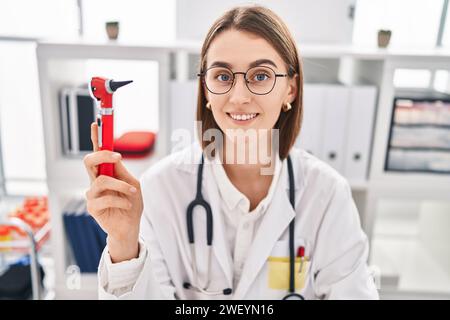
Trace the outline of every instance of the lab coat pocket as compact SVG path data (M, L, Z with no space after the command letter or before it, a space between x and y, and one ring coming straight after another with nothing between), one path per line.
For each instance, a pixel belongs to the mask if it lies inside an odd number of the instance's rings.
M289 290L290 268L290 261L289 257L275 257L271 256L268 260L268 286L270 289L283 290ZM309 262L306 258L295 258L295 289L303 289L305 285L307 270L308 270Z
M289 245L289 240L279 240L275 245L267 262L268 266L267 273L267 284L270 289L281 290L289 290L290 270ZM295 289L304 289L307 278L310 261L309 253L310 253L308 240L301 238L297 238L295 241L295 252L300 247L305 247L305 256L302 258L296 256L294 269L295 271Z

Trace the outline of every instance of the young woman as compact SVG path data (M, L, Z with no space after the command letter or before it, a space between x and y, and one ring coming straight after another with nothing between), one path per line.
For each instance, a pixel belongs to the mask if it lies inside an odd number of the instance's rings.
M201 122L199 133L200 142L165 158L148 170L139 181L126 170L118 153L98 150L96 124L92 125L92 139L95 150L84 159L92 184L86 194L88 210L109 236L99 267L99 298L145 299L371 299L379 297L367 265L368 241L360 226L359 217L347 181L326 164L304 151L292 148L299 133L302 116L302 69L295 43L285 24L270 10L257 6L233 8L218 19L208 32L201 51L197 120ZM98 175L98 164L115 163L115 178ZM210 131L223 135L210 140Z

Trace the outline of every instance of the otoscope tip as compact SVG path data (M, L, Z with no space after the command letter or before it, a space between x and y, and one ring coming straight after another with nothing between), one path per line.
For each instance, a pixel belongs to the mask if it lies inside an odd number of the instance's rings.
M111 80L109 83L109 85L112 91L116 91L117 89L130 83L134 81L133 80L123 81L117 81Z

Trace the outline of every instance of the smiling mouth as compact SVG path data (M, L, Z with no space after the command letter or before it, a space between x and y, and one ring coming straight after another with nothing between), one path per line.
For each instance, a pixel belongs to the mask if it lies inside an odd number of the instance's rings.
M228 113L227 111L227 115L232 119L236 121L242 122L246 122L254 119L260 114L258 113L236 113Z

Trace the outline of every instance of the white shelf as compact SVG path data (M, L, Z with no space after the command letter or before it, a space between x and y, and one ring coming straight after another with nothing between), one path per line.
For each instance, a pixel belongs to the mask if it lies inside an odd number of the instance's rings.
M450 273L442 267L422 244L418 240L398 237L376 237L373 246L373 254L370 263L379 267L381 271L381 276L396 276L398 279L398 286L396 289L402 291L437 293L450 295Z
M377 60L394 59L398 60L411 59L427 59L430 61L436 61L437 59L450 60L450 49L446 48L432 48L428 49L406 48L389 48L367 47L348 45L326 45L310 43L297 43L298 48L302 57L307 58L312 58L339 59L345 57L351 57L363 60ZM56 39L43 41L39 42L40 46L54 52L62 52L66 50L86 49L93 50L91 49L114 48L116 52L131 50L139 51L146 50L160 50L166 52L179 52L200 53L202 42L198 41L182 40L159 42L138 43L118 41L95 41L77 38L70 40L60 40Z

